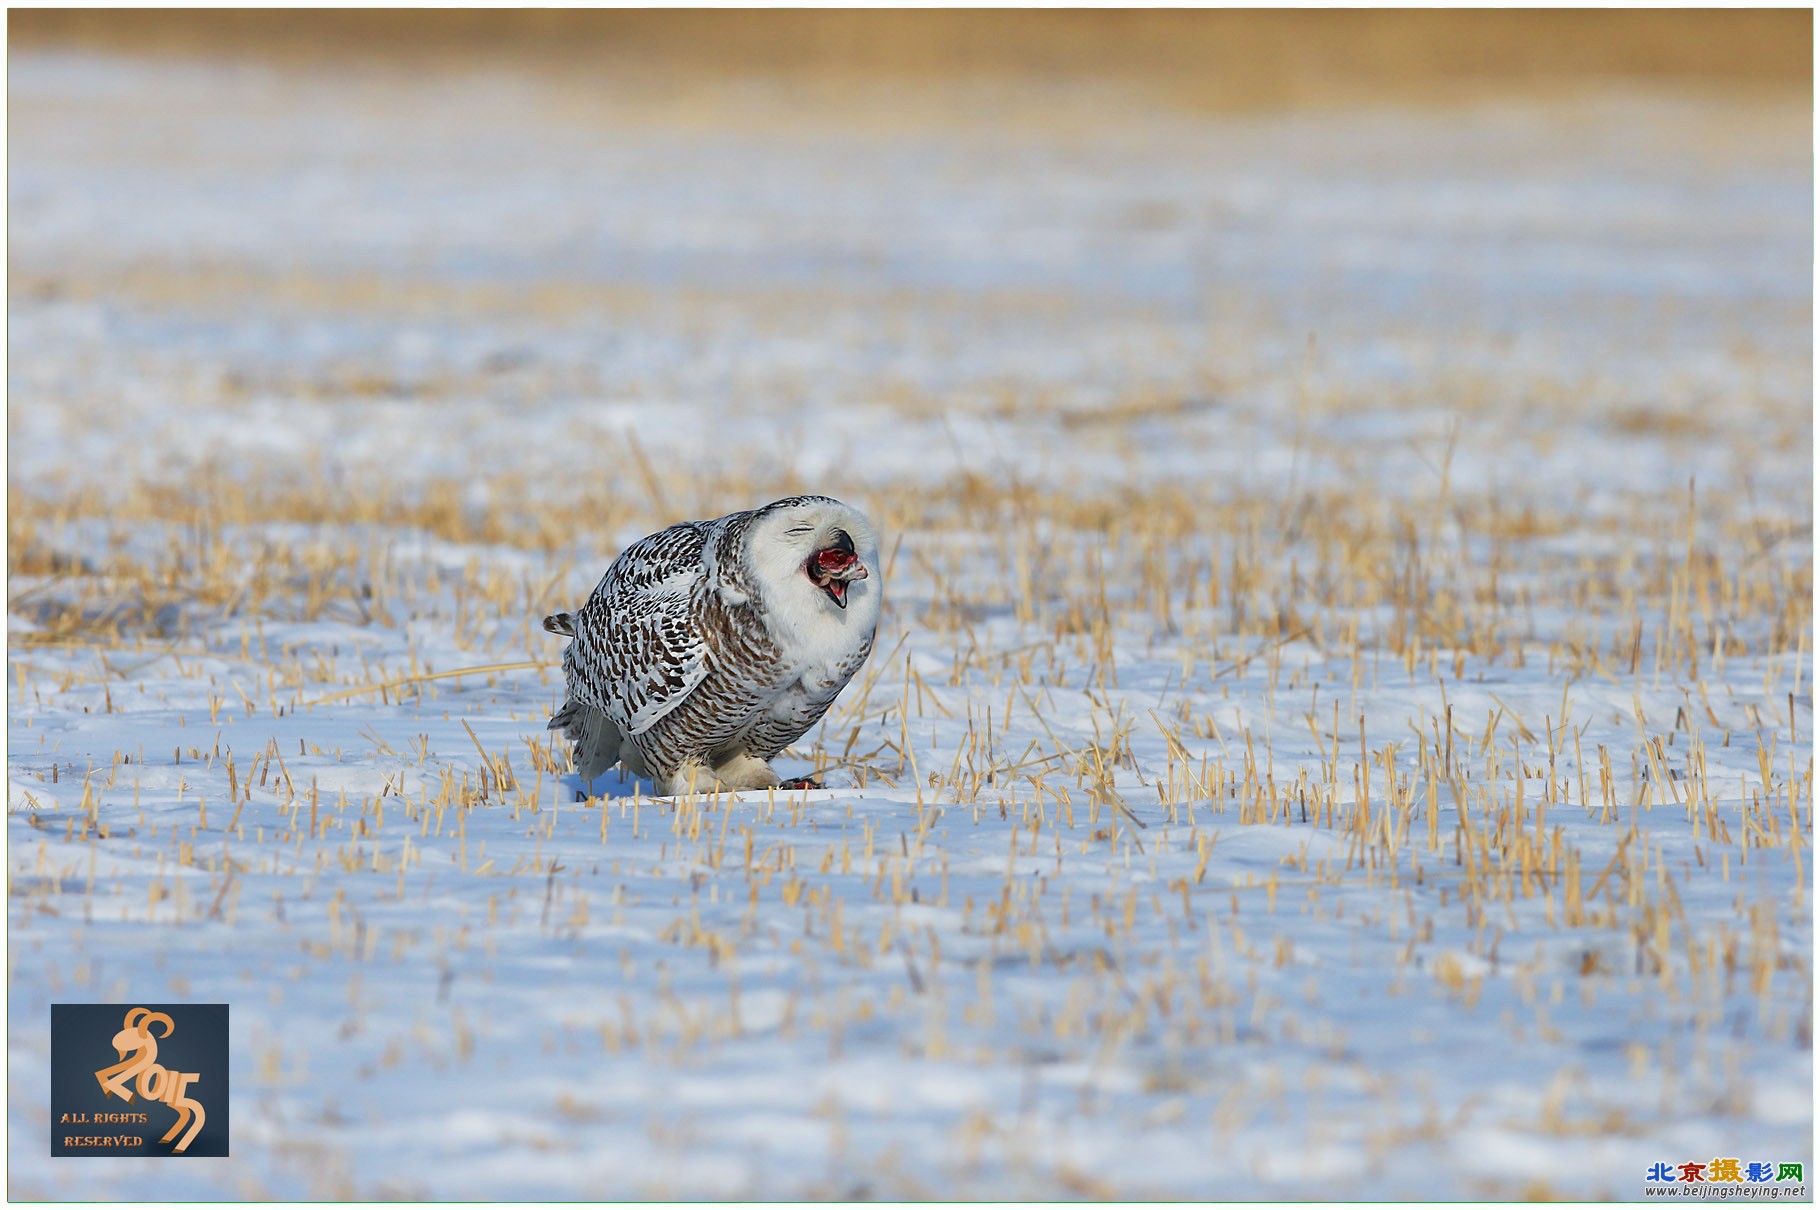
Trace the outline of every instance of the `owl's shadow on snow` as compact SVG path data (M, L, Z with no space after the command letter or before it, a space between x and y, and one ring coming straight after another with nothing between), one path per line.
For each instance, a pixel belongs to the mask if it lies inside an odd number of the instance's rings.
M569 802L580 802L592 799L609 801L641 795L648 797L655 795L654 783L645 779L636 779L622 768L616 766L590 781L574 773L563 774L558 781ZM772 762L779 774L786 778L812 775L812 766L808 760ZM851 784L851 776L844 769L819 774L828 789L838 789Z
M623 770L616 767L590 780L572 772L559 777L560 784L568 796L567 801L580 802L592 798L611 800L632 797L642 793L648 796L655 792L652 783L647 780L637 780Z

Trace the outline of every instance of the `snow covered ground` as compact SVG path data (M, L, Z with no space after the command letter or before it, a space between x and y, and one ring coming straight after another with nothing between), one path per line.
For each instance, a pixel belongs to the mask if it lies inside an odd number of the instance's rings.
M10 61L8 837L9 1193L24 1197L631 1197L1640 1198L1650 1164L1722 1157L1812 1163L1811 116L1800 103L1624 93L1490 108L1224 116L1155 111L1118 96L997 97L904 118L887 90L826 115L756 85L695 107L602 80L344 72L32 54ZM544 613L578 603L621 545L667 522L746 507L806 487L860 503L885 533L887 605L877 656L787 766L829 770L830 791L670 802L632 792L580 803L542 724L560 691ZM49 1003L137 999L232 1004L233 1157L221 1161L51 1160L46 1153Z

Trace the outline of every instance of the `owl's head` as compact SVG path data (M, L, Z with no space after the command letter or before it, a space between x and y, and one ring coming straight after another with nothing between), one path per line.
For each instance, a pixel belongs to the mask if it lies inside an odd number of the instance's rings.
M845 613L851 604L869 618L876 618L879 599L878 583L879 565L876 533L865 516L852 507L829 497L807 496L780 500L758 511L748 535L748 557L753 571L771 604L789 611L820 609Z

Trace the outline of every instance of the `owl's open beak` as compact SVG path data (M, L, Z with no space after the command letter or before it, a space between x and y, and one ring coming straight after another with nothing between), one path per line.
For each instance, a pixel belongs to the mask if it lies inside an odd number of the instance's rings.
M818 581L818 586L843 610L846 606L846 598L849 582L867 578L868 573L864 565L856 560L848 568L828 575L824 580Z
M804 566L805 574L840 608L845 609L848 583L868 577L868 573L864 565L857 557L850 538L845 534L837 532L836 545L820 549L813 554Z

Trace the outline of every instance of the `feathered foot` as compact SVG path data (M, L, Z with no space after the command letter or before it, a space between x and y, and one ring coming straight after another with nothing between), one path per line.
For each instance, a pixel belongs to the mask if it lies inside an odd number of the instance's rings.
M666 776L660 776L656 779L655 790L659 796L673 797L691 794L705 794L732 787L725 785L716 773L700 762L691 761L683 764Z
M774 770L763 760L749 754L738 754L724 761L714 770L714 776L722 786L730 790L744 790L770 788L779 785L780 779Z

